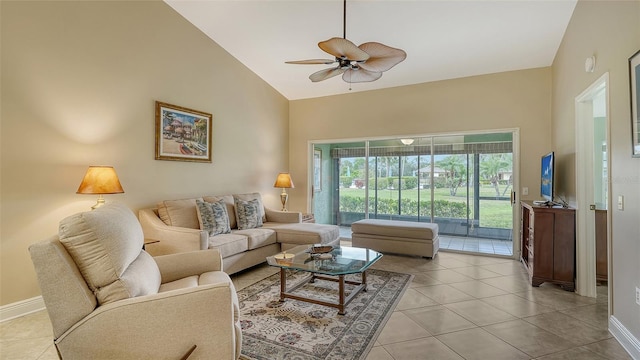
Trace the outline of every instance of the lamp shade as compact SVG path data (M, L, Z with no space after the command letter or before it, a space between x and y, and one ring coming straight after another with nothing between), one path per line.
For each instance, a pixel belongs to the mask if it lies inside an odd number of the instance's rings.
M111 194L124 193L124 192L114 168L111 166L90 166L87 171L77 191L77 194Z
M274 185L275 188L293 188L295 187L293 182L289 173L279 173L275 182Z

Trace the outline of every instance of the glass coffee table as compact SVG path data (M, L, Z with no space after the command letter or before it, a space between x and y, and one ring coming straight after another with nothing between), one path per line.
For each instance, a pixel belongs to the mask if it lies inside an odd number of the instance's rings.
M303 301L326 306L337 308L340 315L345 315L345 308L360 291L366 291L366 270L382 257L382 254L370 249L343 246L334 248L330 250L310 245L302 245L290 249L282 253L266 258L269 265L280 268L280 301L283 302L287 298ZM338 302L333 302L321 300L294 294L295 290L307 283L313 283L316 279L338 282ZM296 270L309 273L309 276L287 288L286 269ZM361 281L346 280L344 276L361 273ZM345 284L355 285L354 289L345 297Z

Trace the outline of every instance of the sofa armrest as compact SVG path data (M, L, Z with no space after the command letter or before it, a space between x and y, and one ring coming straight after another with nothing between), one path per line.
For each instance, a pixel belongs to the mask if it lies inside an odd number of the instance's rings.
M265 207L265 213L267 222L286 223L302 223L302 212L297 212L279 211L271 209Z
M203 359L237 359L237 341L241 341L241 334L237 336L233 305L232 293L233 289L228 282L171 291L114 302L101 307L77 323L55 341L62 358L93 359L142 359L180 359L194 344Z
M146 250L153 256L208 249L208 234L205 230L186 228L166 225L158 216L154 209L140 209L138 217L142 227L145 239L158 240L159 242L147 245Z
M209 249L209 250L186 252L167 255L158 256L154 258L160 271L162 283L165 283L191 276L213 271L222 271L222 258L220 252L216 249Z

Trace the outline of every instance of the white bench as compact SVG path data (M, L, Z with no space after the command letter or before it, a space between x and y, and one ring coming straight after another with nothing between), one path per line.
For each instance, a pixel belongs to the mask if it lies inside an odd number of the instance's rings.
M376 219L365 219L354 222L351 227L352 231L352 246L372 249L381 252L395 253L433 258L438 252L439 246L438 225L433 223L414 222Z

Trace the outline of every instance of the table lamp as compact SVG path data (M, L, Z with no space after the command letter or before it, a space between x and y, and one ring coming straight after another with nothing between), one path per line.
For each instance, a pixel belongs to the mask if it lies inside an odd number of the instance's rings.
M292 181L291 177L289 173L279 173L275 182L274 185L275 188L282 188L282 193L280 194L281 200L283 206L282 211L288 211L286 208L286 204L288 199L288 195L285 188L294 188L294 185Z
M91 208L93 210L105 204L103 194L113 194L124 193L124 192L114 168L111 166L90 166L87 171L77 191L77 194L97 194L99 195L97 203Z

